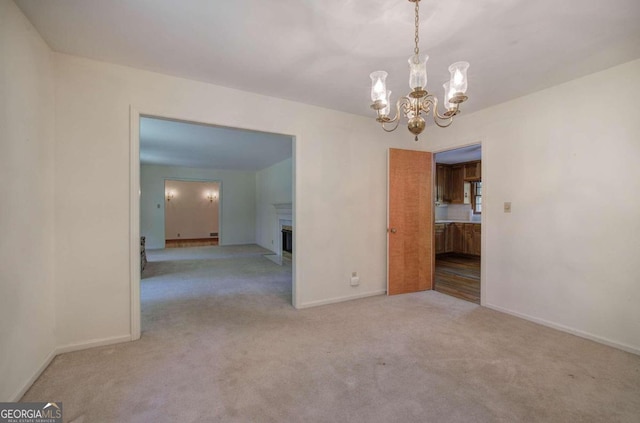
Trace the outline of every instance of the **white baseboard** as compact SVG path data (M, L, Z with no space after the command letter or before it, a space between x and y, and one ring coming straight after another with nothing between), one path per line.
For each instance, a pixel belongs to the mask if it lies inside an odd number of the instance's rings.
M484 304L483 306L488 308L514 316L548 327L568 333L603 344L631 353L638 355L640 355L640 349L626 344L614 341L569 327L542 319L517 312L490 304Z
M56 356L55 350L52 350L47 356L41 365L38 367L34 373L13 396L10 400L12 402L18 402L24 395L32 385L49 365Z
M347 296L342 297L338 297L324 300L314 301L303 303L296 308L301 309L336 303L369 297L374 296L386 294L386 289L382 289L384 290L379 290Z
M132 341L131 334L107 338L97 339L73 344L69 344L65 346L61 346L56 348L55 353L56 355L60 354L92 348L125 342Z
M10 401L15 402L19 401L47 367L48 367L56 356L60 354L70 352L119 343L132 341L131 334L127 335L93 340L74 344L70 344L65 346L57 347L49 353L44 361L33 374L13 396Z

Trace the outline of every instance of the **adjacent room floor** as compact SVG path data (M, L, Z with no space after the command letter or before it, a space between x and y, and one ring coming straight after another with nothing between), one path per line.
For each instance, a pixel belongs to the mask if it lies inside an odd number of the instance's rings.
M480 304L480 257L450 253L440 254L436 255L434 289L439 292L458 298L478 304Z
M266 250L256 246L214 247L149 251L149 262L142 284L143 337L138 341L59 355L24 397L23 401L62 401L67 421L84 422L384 422L549 422L600 421L637 422L640 415L640 357L488 309L433 291L389 297L381 296L301 310L291 307L291 267L277 265L262 256Z

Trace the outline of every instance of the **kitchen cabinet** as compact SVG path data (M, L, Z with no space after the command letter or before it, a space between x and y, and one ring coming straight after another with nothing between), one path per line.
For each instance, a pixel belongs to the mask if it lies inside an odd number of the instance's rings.
M435 250L436 254L448 253L449 252L481 256L481 224L454 222L452 223L438 223L434 225L435 243Z
M435 202L438 204L446 203L457 204L471 204L471 198L470 183L480 181L481 179L481 161L461 163L452 165L444 164L436 164L435 181Z
M450 188L450 202L453 204L464 204L464 165L460 164L460 165L451 165Z
M451 224L449 233L451 241L451 251L458 253L464 253L464 224L455 222Z
M436 164L436 203L446 203L450 202L450 180L451 170L450 166L442 164Z
M454 251L453 248L453 243L454 239L453 232L453 227L454 223L449 223L448 225L447 223L445 234L446 232L445 243L445 252L449 253Z
M474 225L473 234L474 239L472 245L473 245L471 254L479 256L481 255L481 225L477 224Z
M436 254L449 253L454 253L467 254L476 256L480 256L480 246L482 243L482 225L475 223L470 223L455 222L451 223L436 223L434 227Z
M464 224L464 234L463 253L473 255L481 256L481 225L477 224Z
M464 178L463 176L464 181L476 181L481 180L481 164L480 160L475 162L469 162L464 164Z
M446 230L447 224L439 223L441 224L435 224L434 228L435 234L435 253L437 254L446 253Z

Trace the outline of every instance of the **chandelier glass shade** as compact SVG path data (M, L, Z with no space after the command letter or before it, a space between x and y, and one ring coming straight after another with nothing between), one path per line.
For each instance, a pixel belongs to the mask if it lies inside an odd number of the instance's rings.
M427 116L431 113L437 126L446 127L452 123L454 116L459 113L460 104L469 99L466 95L468 85L467 78L468 62L456 62L449 66L450 80L443 84L444 91L443 102L444 110L442 114L438 109L438 99L426 90L427 84L427 75L426 66L429 56L425 55L421 56L419 49L419 0L407 0L415 4L415 43L414 54L408 59L409 67L409 86L411 90L408 95L397 99L395 106L395 115L391 118L391 91L386 89L386 79L388 75L386 71L375 71L370 74L371 82L371 108L376 111L376 120L381 124L383 129L388 132L395 131L402 117L407 120L407 126L410 132L415 135L415 140L418 141L418 135L426 128L426 122L423 116Z

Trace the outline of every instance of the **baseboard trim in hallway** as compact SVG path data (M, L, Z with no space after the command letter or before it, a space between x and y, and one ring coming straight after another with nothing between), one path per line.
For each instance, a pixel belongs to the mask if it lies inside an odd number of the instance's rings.
M302 303L297 309L302 309L325 305L358 299L387 294L386 288L385 290L378 290L349 296L339 297L329 299L325 300L314 301Z
M165 248L176 248L193 247L210 246L214 246L219 245L219 241L218 236L214 238L207 238L185 239L171 239L165 240Z
M71 352L92 348L132 341L130 333L126 335L118 336L106 338L90 340L90 341L76 343L63 346L57 347L55 351L56 355Z
M39 366L33 374L13 396L7 401L14 402L18 402L30 388L51 363L56 356L56 351L55 349L49 353L42 364Z

